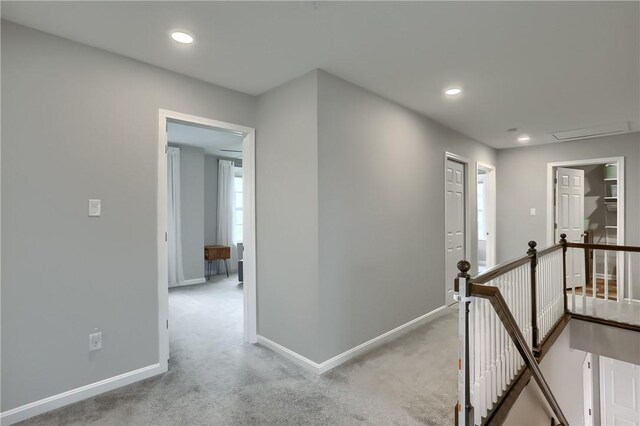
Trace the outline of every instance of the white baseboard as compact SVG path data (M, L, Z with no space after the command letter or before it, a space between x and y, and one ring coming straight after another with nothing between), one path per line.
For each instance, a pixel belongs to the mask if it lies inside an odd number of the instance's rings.
M185 280L179 283L173 284L175 285L170 285L169 288L179 287L184 286L198 284L205 283L206 279L204 277L200 278L197 278L193 279Z
M321 363L317 363L263 336L257 336L258 343L270 349L308 370L317 374L322 374L346 362L406 333L417 327L427 323L437 318L445 313L446 306L443 306L412 320L383 334L344 352Z
M257 337L257 343L265 347L270 349L280 355L283 356L296 364L314 373L319 374L321 365L279 344L263 336L259 335Z
M159 364L155 364L116 376L43 399L0 413L0 423L2 426L9 425L22 421L35 416L105 392L163 373L167 371L166 366Z

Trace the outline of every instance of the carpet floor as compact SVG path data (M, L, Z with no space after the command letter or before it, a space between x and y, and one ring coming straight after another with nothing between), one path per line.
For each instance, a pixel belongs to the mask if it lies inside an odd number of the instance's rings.
M171 356L167 373L38 416L21 423L25 425L334 425L377 425L453 425L453 408L456 400L457 316L453 310L389 343L320 376L308 372L262 346L242 343L242 290L234 277L216 276L208 283L170 289L169 299Z

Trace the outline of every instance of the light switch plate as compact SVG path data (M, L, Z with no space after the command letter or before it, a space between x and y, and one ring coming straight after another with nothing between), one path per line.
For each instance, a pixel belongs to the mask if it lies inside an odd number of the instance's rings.
M89 199L89 204L88 202L89 208L89 217L99 217L101 214L101 200L99 199Z
M531 208L530 211L530 216L536 216L536 208Z

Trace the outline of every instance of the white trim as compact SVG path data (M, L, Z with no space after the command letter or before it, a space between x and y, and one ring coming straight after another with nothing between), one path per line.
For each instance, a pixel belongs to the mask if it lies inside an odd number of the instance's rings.
M243 266L244 318L244 338L247 343L257 343L257 277L256 214L256 164L255 129L248 132L243 142Z
M594 412L592 405L593 405L593 377L592 368L593 362L591 353L587 353L583 362L583 372L582 376L583 380L583 422L584 426L593 426Z
M168 303L167 249L165 238L167 219L166 209L167 201L167 178L166 173L167 163L165 151L167 144L166 124L168 119L175 120L207 126L241 132L247 135L243 143L243 176L244 227L244 281L243 285L244 301L244 334L246 342L253 343L257 342L256 263L255 232L255 129L249 127L168 110L160 109L159 114L158 152L157 213L158 295L159 357L161 365L166 366L169 356Z
M554 221L555 217L553 205L554 201L554 169L558 167L585 166L589 165L614 163L617 165L618 181L617 232L617 245L625 245L625 197L626 193L625 180L625 156L619 156L617 157L610 157L567 161L553 162L547 163L547 201L546 205L547 223L547 247L556 244L555 237ZM625 261L624 256L619 256L617 260L617 267L619 282L625 283Z
M169 288L172 288L185 286L199 284L206 283L206 278L202 277L203 278L198 278L186 280L183 281L173 285L169 285Z
M282 356L313 373L320 374L320 369L321 365L267 338L258 334L257 339L257 343L269 349Z
M486 183L486 200L492 202L485 205L487 217L487 230L489 237L491 250L487 250L487 255L485 267L490 268L497 265L497 237L496 233L497 227L497 174L495 166L477 161L476 164L476 182L479 174L479 170L485 170L487 178ZM477 210L477 190L476 192L476 212ZM480 265L479 261L476 262Z
M464 203L465 213L465 244L464 255L466 260L474 261L470 259L471 255L471 239L470 200L471 196L470 173L470 160L466 158L450 152L445 151L444 154L443 171L442 175L444 180L445 179L447 159L463 164L465 173L465 177L464 181L465 187L465 199ZM446 203L446 179L443 183L443 205L445 221L445 242L444 251L446 254L446 234L447 226ZM445 295L445 304L449 306L455 303L453 297L447 290L448 285L445 281L444 297ZM472 266L476 271L477 269L477 265ZM473 192L475 195L475 188Z
M322 374L337 367L342 364L356 357L374 349L412 330L437 318L446 313L446 306L442 306L426 314L412 320L385 333L340 354L321 363L317 363L263 336L258 336L257 341L260 344L283 356L298 365L316 374Z
M1 413L0 420L2 425L10 425L27 419L54 409L56 409L112 390L144 379L164 373L168 370L159 363L158 363L103 380L65 392L30 403Z

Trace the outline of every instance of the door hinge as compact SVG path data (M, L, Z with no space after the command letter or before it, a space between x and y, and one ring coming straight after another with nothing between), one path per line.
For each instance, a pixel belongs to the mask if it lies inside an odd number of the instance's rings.
M558 180L557 178L554 178L554 184L557 184Z
M168 330L168 318L166 321L166 327Z
M588 367L590 370L591 366L591 364L589 361L588 363Z
M558 224L556 223L554 223L554 229L557 229L558 228Z
M168 241L168 234L169 233L165 232L165 241Z
M165 154L169 153L168 152L168 145L165 145Z
M591 416L592 415L591 408L589 408L588 411L589 416Z

